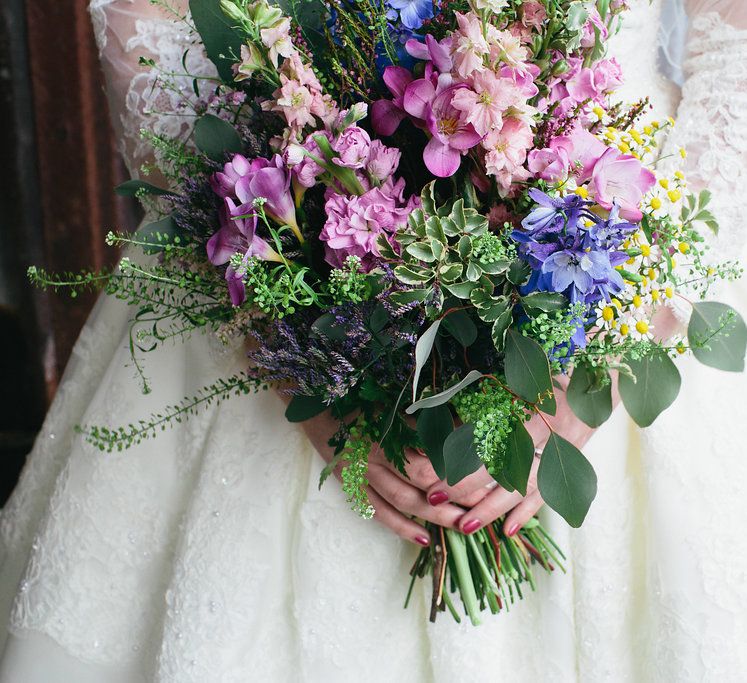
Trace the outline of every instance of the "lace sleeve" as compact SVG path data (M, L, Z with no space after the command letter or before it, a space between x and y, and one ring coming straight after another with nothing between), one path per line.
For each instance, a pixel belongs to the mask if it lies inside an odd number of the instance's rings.
M669 146L672 153L680 145L688 150L685 171L691 188L697 191L707 186L713 193L712 207L721 227L719 238L712 245L714 259L737 258L747 240L747 225L743 217L747 211L747 76L747 2L743 0L688 0L687 5L690 24L684 68L685 78L675 131Z
M120 150L133 177L139 177L142 164L154 161L151 144L140 135L142 130L172 138L185 137L190 133L196 105L191 76L214 77L214 68L205 57L189 27L189 17L185 20L187 0L91 0L89 6L106 81L110 111ZM141 58L154 60L155 66L142 63Z

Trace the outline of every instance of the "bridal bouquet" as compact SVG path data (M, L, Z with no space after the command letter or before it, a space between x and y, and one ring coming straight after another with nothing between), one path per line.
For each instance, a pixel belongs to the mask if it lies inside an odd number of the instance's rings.
M134 366L143 378L139 353L198 328L252 342L245 373L225 379L135 425L81 427L91 442L108 451L137 443L212 401L274 385L292 394L286 418L297 423L329 409L339 421L334 458L322 472L322 481L338 467L350 506L366 518L375 512L367 496L367 458L376 447L404 474L408 448L426 453L438 475L453 484L484 466L502 487L524 493L536 450L524 424L531 416L553 415L561 389L577 417L596 428L612 414L612 372L618 375L622 403L639 426L649 426L677 397L681 380L673 358L685 352L721 370L742 371L747 330L736 310L705 299L712 282L740 275L735 264L710 262L705 232L717 230L706 190L692 195L675 163L667 173L656 169L671 122L647 121L647 98L626 106L612 96L624 77L616 60L606 56L606 44L624 16L625 1L613 0L293 0L282 9L261 0L192 0L186 21L216 70L208 77L182 73L162 71L149 59L154 87L173 93L193 89L173 114L196 118L190 136L147 135L156 156L155 170L169 182L168 189L137 179L117 189L140 198L158 218L132 235L110 234L110 244L138 246L148 257L127 256L114 271L57 278L32 268L32 278L44 286L80 288L97 284L134 305L131 345ZM514 536L506 536L497 522L469 536L430 525L433 544L418 555L412 577L433 576L432 618L447 607L457 620L456 594L474 624L483 608L496 612L534 583L533 566L549 570L564 557L536 519ZM581 525L596 493L595 471L578 448L551 430L538 469L538 487L546 503L574 527ZM686 336L666 341L655 338L655 313L677 303L691 310ZM565 390L554 377L569 375Z

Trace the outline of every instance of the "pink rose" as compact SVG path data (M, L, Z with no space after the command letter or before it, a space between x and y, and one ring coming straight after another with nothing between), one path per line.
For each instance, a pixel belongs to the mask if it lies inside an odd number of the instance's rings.
M550 182L558 182L566 177L571 164L570 159L573 152L573 144L569 136L560 136L551 140L548 148L532 150L528 156L528 169L537 177Z
M652 188L656 181L655 175L632 156L624 155L609 147L594 166L591 179L591 188L595 201L608 210L612 208L613 202L619 206L621 218L635 222L640 221L642 217L640 206L643 196Z

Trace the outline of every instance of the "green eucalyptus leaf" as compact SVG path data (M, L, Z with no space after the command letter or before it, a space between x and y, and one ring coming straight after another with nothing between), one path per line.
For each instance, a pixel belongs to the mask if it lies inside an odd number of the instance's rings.
M505 478L511 485L515 489L524 496L527 491L527 484L534 457L534 445L531 437L522 422L518 421L507 437L506 450L506 463L503 469L503 474Z
M445 442L454 429L453 418L448 405L443 404L432 408L422 410L418 416L416 429L424 450L430 461L437 476L441 479L447 478L443 451Z
M478 455L474 439L474 424L464 424L453 431L446 439L443 446L443 454L447 483L452 486L479 469L483 464Z
M651 354L638 360L628 359L627 363L635 377L635 381L624 375L619 376L619 391L626 410L637 424L642 427L649 427L660 414L674 402L680 390L681 378L676 366L665 352L658 350Z
M593 371L583 365L577 365L573 371L566 393L567 402L576 416L589 426L595 428L600 426L610 417L613 408L612 403L611 382L600 381ZM602 371L603 375L609 380L609 376L606 371Z
M433 322L427 330L421 335L416 344L415 351L415 367L413 379L413 401L416 401L419 379L423 368L430 357L439 328L441 324L440 319Z
M480 371L472 370L458 383L439 393L419 400L410 405L405 412L410 415L421 409L434 407L445 403L467 386L482 378L483 374Z
M576 447L555 433L551 433L548 441L543 450L538 471L538 488L545 503L563 517L572 527L577 528L581 526L597 493L597 477L592 465Z
M506 340L505 349L505 374L507 383L510 389L527 402L534 404L538 403L542 397L540 409L549 414L555 414L555 402L548 358L540 345L534 340L523 335L514 329L509 329Z
M238 153L242 151L241 139L237 131L230 123L211 114L205 114L197 120L194 129L194 141L197 148L210 158L216 160L222 160L227 153Z
M695 357L704 364L724 371L739 372L744 371L745 359L745 352L747 348L747 326L739 313L728 305L716 302L698 302L693 304L693 309L687 332L689 344Z
M466 310L458 310L452 312L443 319L443 327L448 332L464 347L468 347L476 341L478 333L476 326Z
M328 407L319 396L295 395L291 400L286 409L285 414L286 419L290 422L302 422L318 415L325 411Z

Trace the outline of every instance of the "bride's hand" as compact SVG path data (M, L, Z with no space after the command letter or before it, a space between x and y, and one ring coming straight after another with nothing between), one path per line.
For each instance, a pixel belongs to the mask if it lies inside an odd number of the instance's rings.
M435 506L430 505L424 491L439 480L427 458L413 451L408 451L407 478L402 475L386 458L379 448L375 446L369 457L368 476L368 497L376 512L374 518L404 539L423 546L429 545L431 540L425 528L410 517L414 516L447 527L455 528L458 521L464 513L464 509L451 504ZM338 428L338 423L329 413L325 412L300 424L308 438L325 461L329 462L333 456L333 450L327 443ZM335 477L340 478L341 466L335 469Z

